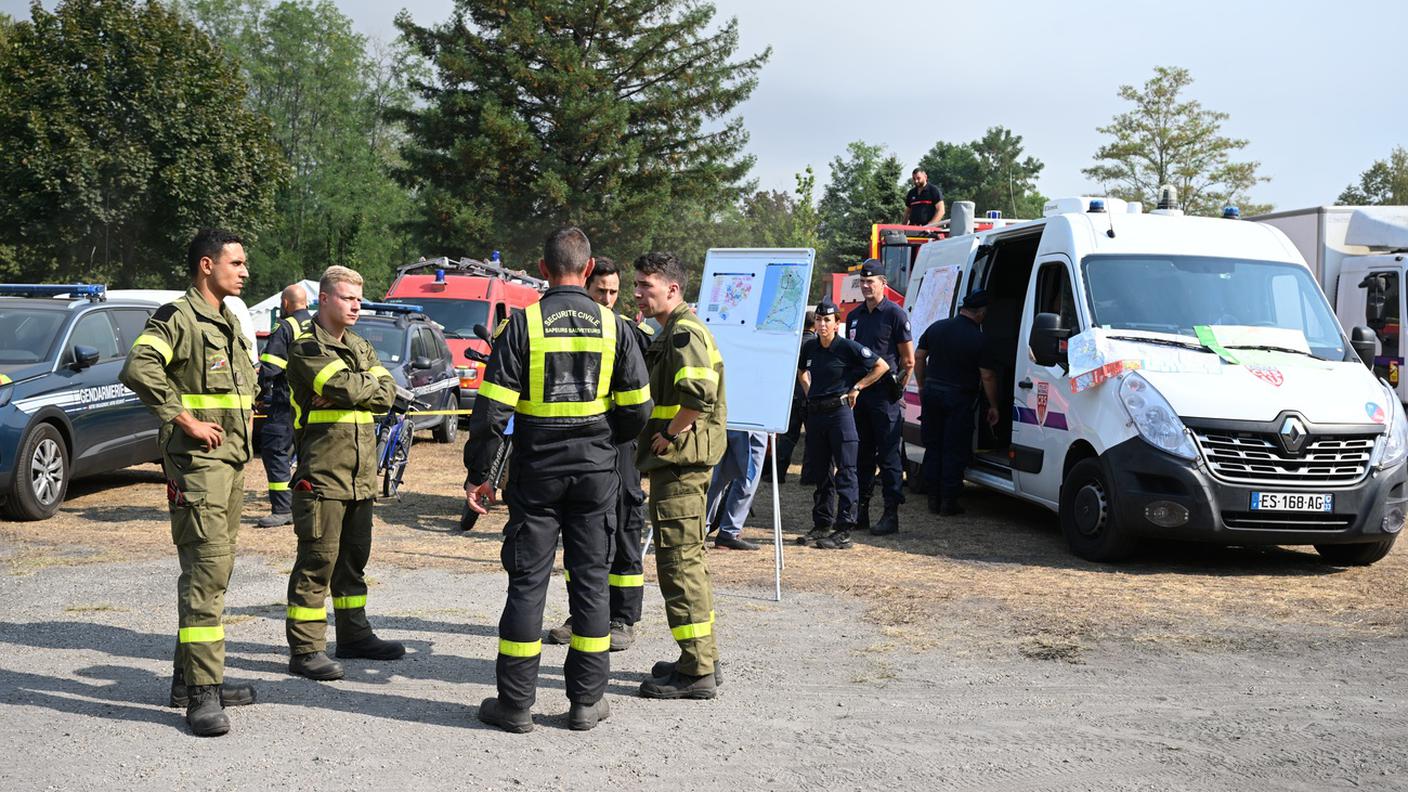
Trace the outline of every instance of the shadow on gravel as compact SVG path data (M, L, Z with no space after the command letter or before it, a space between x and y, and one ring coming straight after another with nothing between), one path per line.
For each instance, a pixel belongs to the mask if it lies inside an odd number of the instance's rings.
M1066 546L1056 515L1042 507L986 489L967 487L962 502L967 514L956 517L941 517L927 513L924 496L910 493L901 513L901 533L888 537L874 537L864 533L852 534L854 542L891 550L963 561L1034 566L1126 575L1167 574L1213 575L1218 577L1261 576L1323 576L1340 574L1346 570L1324 564L1310 548L1297 549L1275 546L1226 547L1192 542L1148 541L1137 556L1119 564L1098 564L1075 557ZM801 531L785 529L786 539L790 544ZM880 508L872 505L872 519L878 519Z
M101 664L76 671L80 677L104 681L108 684L90 684L75 680L0 669L0 703L15 705L40 706L59 712L93 716L109 720L121 720L159 724L171 724L175 718L170 712L156 708L165 702L170 680L158 678L147 670Z
M174 646L172 636L149 634L115 626L73 621L21 623L0 622L0 643L44 649L85 649L122 657L170 663ZM366 684L397 685L405 679L494 686L496 656L470 657L435 653L432 641L404 640L409 652L402 660L391 662L343 660L348 680ZM320 683L288 676L287 647L226 640L226 667L232 678L238 678L240 672L282 675L287 679L276 683L260 682L260 700L297 703L311 690L338 687L334 684ZM125 685L128 673L151 691L129 701L163 702L169 677L158 680L148 671L114 666L102 666L122 673ZM623 695L635 695L644 673L614 673L608 691ZM539 689L565 690L562 666L544 663L540 671ZM305 692L286 698L269 698L263 691L266 686L277 692L291 685ZM411 618L404 621L451 628L463 626ZM64 680L27 674L23 676L68 685ZM9 687L0 676L0 702ZM377 625L392 628L395 617L379 621ZM276 660L254 659L247 655L276 656ZM329 655L335 652L335 642L329 646ZM395 629L421 629L396 625Z

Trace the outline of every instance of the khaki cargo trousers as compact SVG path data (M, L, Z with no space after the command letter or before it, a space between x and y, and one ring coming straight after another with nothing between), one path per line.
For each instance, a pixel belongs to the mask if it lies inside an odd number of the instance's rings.
M244 466L186 458L184 470L168 458L164 465L168 480L168 497L172 537L177 549L181 573L177 583L179 627L173 667L182 672L186 685L194 686L222 684L225 660L225 641L222 621L224 598L233 570L236 542L244 498Z
M713 673L718 654L713 630L714 618L711 583L705 556L705 519L706 495L712 470L709 466L670 466L649 472L649 511L655 533L657 574L666 609L667 621L681 650L677 668L680 673L695 676Z

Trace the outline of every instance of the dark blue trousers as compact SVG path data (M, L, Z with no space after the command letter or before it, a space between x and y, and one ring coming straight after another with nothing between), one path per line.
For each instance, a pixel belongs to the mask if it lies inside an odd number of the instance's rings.
M922 394L921 433L925 449L922 466L926 492L947 499L956 498L962 490L964 471L970 459L974 425L974 414L977 398L977 393L953 389L926 389Z
M266 409L260 435L260 452L266 472L269 498L272 514L291 514L292 497L289 488L293 466L294 450L294 435L292 413L288 406L271 406Z
M858 485L861 498L870 500L878 467L883 499L886 504L899 504L905 501L903 490L903 469L901 457L902 425L902 404L890 400L877 385L866 389L860 396L855 409L855 420L859 441L857 452Z
M805 448L803 483L816 483L813 513L813 528L851 529L855 526L858 495L856 463L858 441L855 416L851 409L845 406L824 412L813 406L808 409L806 424L807 440Z

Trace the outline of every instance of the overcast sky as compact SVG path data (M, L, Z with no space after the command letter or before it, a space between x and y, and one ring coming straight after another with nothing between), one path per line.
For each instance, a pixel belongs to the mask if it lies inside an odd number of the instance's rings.
M1048 196L1084 194L1095 188L1081 174L1102 139L1095 130L1125 106L1115 96L1119 84L1143 84L1157 64L1187 67L1196 81L1188 93L1210 109L1231 113L1223 132L1251 141L1245 152L1272 180L1253 191L1253 197L1285 209L1331 202L1362 170L1408 140L1408 66L1405 61L1408 3L1380 0L1248 2L1037 2L1030 0L996 3L877 0L714 0L720 16L740 19L743 53L775 48L752 98L742 108L760 187L791 190L794 173L811 163L825 184L828 163L853 139L884 144L910 166L937 140L972 141L992 125L1004 125L1025 138L1026 151L1046 163L1038 188ZM396 11L404 7L422 24L447 19L453 0L336 0L362 32L389 40ZM0 10L22 17L28 14L25 0L0 0Z

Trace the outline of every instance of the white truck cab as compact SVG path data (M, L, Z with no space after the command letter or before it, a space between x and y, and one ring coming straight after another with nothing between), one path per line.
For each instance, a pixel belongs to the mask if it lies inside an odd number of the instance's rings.
M926 244L920 251L905 299L918 335L930 321L950 317L963 296L982 288L990 301L983 332L997 370L1000 422L992 428L979 421L966 479L1056 510L1072 552L1091 560L1115 560L1128 554L1144 536L1229 544L1311 544L1332 563L1369 564L1386 555L1404 522L1408 424L1396 394L1365 366L1366 342L1351 345L1304 260L1282 232L1268 225L1140 211L1115 199L1075 198L1051 202L1043 219ZM912 386L906 397L906 436L912 463L923 455L917 428L923 395Z

